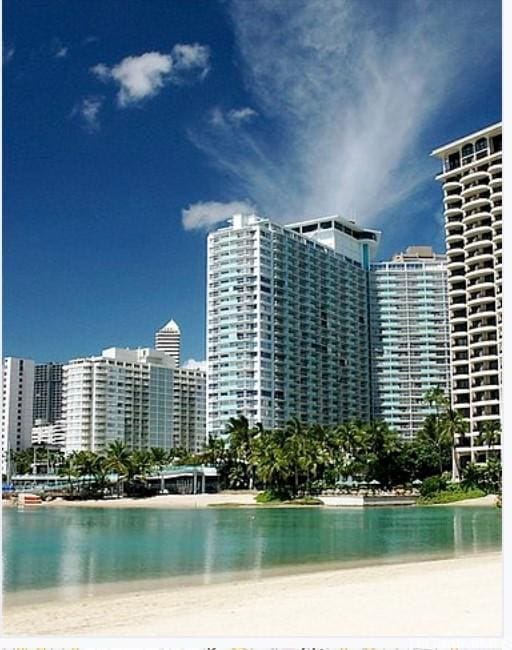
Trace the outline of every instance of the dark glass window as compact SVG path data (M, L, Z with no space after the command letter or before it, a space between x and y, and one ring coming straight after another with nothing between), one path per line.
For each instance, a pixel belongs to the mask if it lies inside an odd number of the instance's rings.
M466 144L462 149L462 157L470 156L473 152L473 145L471 144Z
M485 137L483 138L478 139L475 145L475 151L477 151L477 152L487 148L487 140Z

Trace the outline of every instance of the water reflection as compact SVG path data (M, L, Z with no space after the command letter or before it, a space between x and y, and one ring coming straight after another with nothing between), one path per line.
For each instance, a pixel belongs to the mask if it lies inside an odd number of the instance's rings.
M266 570L284 570L290 566L324 563L354 563L404 560L437 555L452 556L501 548L501 512L492 508L388 508L340 510L332 509L260 509L240 508L235 510L91 509L66 507L19 511L12 509L4 511L4 586L7 591L57 587L71 594L80 589L92 594L99 583L169 577L183 583L191 578L206 584L241 571L257 579Z

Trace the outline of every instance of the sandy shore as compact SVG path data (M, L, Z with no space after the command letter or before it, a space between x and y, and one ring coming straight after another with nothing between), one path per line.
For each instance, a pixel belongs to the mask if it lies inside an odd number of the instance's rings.
M42 503L43 507L80 507L131 508L183 508L187 509L220 506L256 506L255 497L258 493L245 491L226 491L216 494L180 495L161 495L143 499L129 498L77 501L68 501L61 499ZM487 495L483 497L444 504L433 504L441 506L496 506L496 495ZM260 507L294 507L289 504L276 505L257 506ZM3 505L8 506L13 504L3 500Z
M444 504L434 504L441 506L489 506L496 507L496 503L497 497L496 495L484 495L486 496L463 500L455 502Z
M78 636L110 635L115 636L294 636L358 636L500 636L502 632L502 566L500 553L488 553L453 559L324 571L314 573L270 577L253 581L245 580L230 583L125 592L70 600L63 603L44 602L30 605L7 605L4 609L4 634L43 636L49 635Z
M256 492L235 492L227 491L222 493L210 494L184 495L160 495L153 497L141 499L124 497L119 499L89 500L83 501L67 501L60 499L44 503L44 507L64 507L68 506L85 507L128 508L140 507L157 508L202 508L211 506L231 504L242 505L256 505L255 500Z

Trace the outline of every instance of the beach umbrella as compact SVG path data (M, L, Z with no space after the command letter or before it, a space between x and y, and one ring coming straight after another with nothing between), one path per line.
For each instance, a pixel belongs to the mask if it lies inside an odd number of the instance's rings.
M419 479L415 479L412 483L412 485L417 486L421 485L422 483L423 482Z
M368 484L376 486L380 485L380 482L377 480L375 479L369 482L371 483Z

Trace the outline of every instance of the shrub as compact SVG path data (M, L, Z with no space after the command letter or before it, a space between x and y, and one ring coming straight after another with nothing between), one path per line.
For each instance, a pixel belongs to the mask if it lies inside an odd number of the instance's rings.
M424 480L420 488L420 493L422 497L427 497L436 493L446 490L447 486L447 479L443 476L432 476Z
M255 501L260 504L278 503L283 502L281 498L270 490L267 490L260 493L256 496Z
M467 499L478 498L486 495L483 490L475 488L467 490L458 488L454 490L452 489L431 494L427 496L422 496L418 498L417 503L420 505L445 504Z

